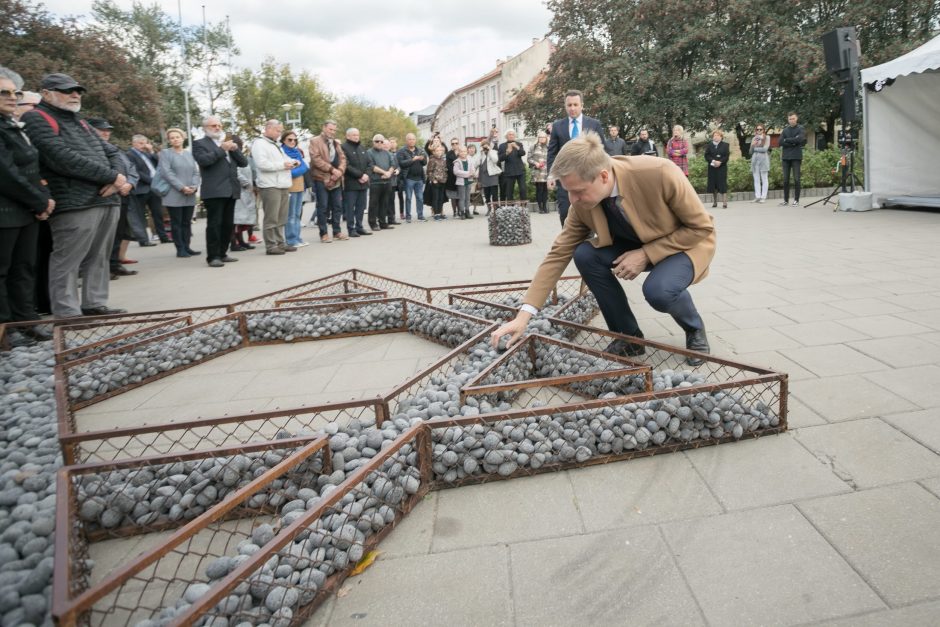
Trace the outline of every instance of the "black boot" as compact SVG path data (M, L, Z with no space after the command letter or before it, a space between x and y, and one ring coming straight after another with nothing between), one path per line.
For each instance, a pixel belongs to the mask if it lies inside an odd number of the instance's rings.
M605 352L624 357L634 357L644 355L646 351L646 347L642 344L638 344L619 339L615 339L603 350ZM639 331L633 336L641 339L644 338L643 332Z
M703 353L710 353L710 348L704 327L700 329L686 330L686 348L692 350ZM691 366L697 366L703 364L704 360L698 357L692 356L687 356L686 363Z

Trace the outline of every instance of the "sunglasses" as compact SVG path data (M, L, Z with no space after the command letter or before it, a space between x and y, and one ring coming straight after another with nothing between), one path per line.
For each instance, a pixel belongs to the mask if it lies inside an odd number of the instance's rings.
M23 93L19 90L14 90L4 89L0 91L0 97L7 98L14 97L18 98L22 97Z
M284 140L286 142L296 142L297 140L298 139L294 138L289 137Z
M66 94L75 94L82 95L84 90L80 88L74 87L76 88L60 89L55 89L51 90L59 93Z

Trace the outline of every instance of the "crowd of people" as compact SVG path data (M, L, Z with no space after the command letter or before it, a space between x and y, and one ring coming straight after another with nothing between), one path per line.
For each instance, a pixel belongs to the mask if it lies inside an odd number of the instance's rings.
M80 116L84 87L67 74L51 73L41 80L39 93L22 91L23 81L16 72L0 66L0 137L3 141L0 168L0 322L30 320L49 313L58 318L124 312L108 306L109 281L137 274L128 251L132 241L145 248L171 242L179 259L203 255L209 267L220 268L239 260L230 254L263 245L266 255L283 255L308 245L303 236L303 210L307 197L316 205L310 222L323 244L366 236L407 223L448 220L444 206L449 203L451 218L469 220L495 201L528 202L527 179L534 185L537 211L548 214L549 190L554 188L562 227L570 205L567 191L550 176L554 159L566 142L588 131L597 134L607 155L659 155L659 149L645 129L629 145L612 125L605 135L599 121L582 114L583 95L574 89L565 95L566 117L547 126L528 147L510 130L502 137L496 127L477 145L451 138L447 144L438 132L422 146L411 132L399 148L397 138L375 134L365 146L357 128L349 128L340 142L336 122L328 119L304 147L299 134L275 119L267 120L260 136L249 142L224 130L222 119L211 115L202 122L203 137L186 146L187 133L177 127L166 130L166 147L158 151L146 135L134 134L126 151L111 143L112 125L105 119ZM708 190L726 204L728 146L717 129L703 156L709 164ZM756 202L766 199L769 139L760 125L752 146ZM795 201L799 201L799 162L786 153L801 150L806 137L793 114L783 136L785 175L796 174ZM662 154L688 176L689 143L677 125ZM192 226L198 202L205 209L205 253L193 248ZM37 326L29 333L46 333Z

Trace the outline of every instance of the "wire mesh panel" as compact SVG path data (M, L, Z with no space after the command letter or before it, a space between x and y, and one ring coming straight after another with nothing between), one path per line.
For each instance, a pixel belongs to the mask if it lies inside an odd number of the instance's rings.
M491 327L492 323L488 320L454 311L415 301L407 300L406 305L406 322L407 330L412 334L444 346L454 348Z
M522 302L522 296L531 284L531 279L509 281L443 286L428 288L432 304L443 305L447 304L449 295L465 295L517 308ZM559 298L564 302L581 294L584 290L580 276L567 276L559 279L546 301L546 305L559 303ZM508 298L513 300L510 302L503 302Z
M428 289L422 286L400 281L366 271L356 269L352 271L354 280L361 284L376 289L387 292L390 297L405 298L422 302L429 302L429 296Z
M387 293L345 278L344 280L334 283L287 298L279 299L274 303L276 307L303 305L328 304L353 300L366 300L383 299L388 297Z
M117 394L242 347L243 341L238 314L230 314L225 317L171 331L129 344L100 352L57 366L67 386L67 400L71 411Z
M293 454L280 456L281 460L270 466L264 462L254 470L252 480L231 492L223 499L216 497L206 509L156 547L101 578L89 572L87 538L82 547L57 546L57 570L70 578L55 581L53 612L60 624L112 624L131 625L147 620L170 618L167 608L175 610L180 602L192 602L210 586L204 582L220 578L248 559L273 537L272 519L315 506L329 482L330 470L326 438L317 438L299 449L294 441ZM80 512L83 506L78 501L82 474L64 468L60 475L65 505L77 505L79 509L71 511L71 524L82 529Z
M95 323L94 327L99 331L107 329L108 336L95 342L87 342L82 333L88 330L88 325L63 326L55 326L53 342L56 349L56 362L62 363L107 350L124 346L152 337L191 325L193 322L191 316L181 316L177 317L147 318L131 322L124 322L117 324ZM82 339L77 342L73 341L75 335Z
M604 399L566 405L451 418L437 418L425 423L432 432L432 468L435 487L449 487L656 454L781 432L786 429L785 375L766 375L747 382L733 382L700 387L695 390L680 388L658 392L645 392L625 398Z
M384 402L377 398L307 407L291 408L249 414L207 418L183 422L66 434L60 438L64 458L68 464L107 462L159 455L178 454L300 436L304 436L322 432L332 424L342 428L351 425L372 426L383 421L386 415Z
M277 300L291 297L345 279L354 279L354 270L347 270L319 278L303 283L233 303L229 306L234 312L256 309L266 309L274 307Z
M254 345L366 335L380 333L400 332L405 330L404 305L402 298L361 301L354 301L321 305L300 306L243 312L248 343Z

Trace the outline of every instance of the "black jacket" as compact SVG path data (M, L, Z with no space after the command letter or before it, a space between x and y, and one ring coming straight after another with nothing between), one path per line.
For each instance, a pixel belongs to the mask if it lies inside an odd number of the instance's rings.
M782 159L790 159L801 160L803 157L803 147L807 142L804 128L800 125L792 126L787 125L783 129L780 136L780 145L782 148Z
M119 151L114 147L104 142L78 114L54 107L42 101L33 111L25 113L22 117L26 132L31 142L39 152L40 176L48 182L50 193L56 202L55 213L99 206L120 205L120 195L116 194L105 197L99 195L100 188L114 182L121 170Z
M245 156L237 149L227 153L231 159L226 159L226 151L216 145L213 139L207 136L193 142L192 147L193 158L199 165L201 178L200 197L204 199L209 198L227 198L238 199L241 195L241 188L237 176L237 168L247 166L248 162Z
M658 150L652 140L643 141L639 139L635 142L634 142L631 148L630 154L635 156L638 155L644 155L659 156Z
M400 176L404 179L419 180L424 180L424 169L427 164L428 157L427 152L416 145L413 152L406 146L398 150L396 157L401 172ZM415 161L415 156L421 156L425 159Z
M152 176L146 163L145 159L149 160L156 172L158 165L158 158L154 155L142 155L132 148L126 151L127 156L133 164L136 169L139 176L139 180L135 187L133 194L138 195L148 195L151 189Z
M445 161L447 172L447 179L445 183L445 190L457 191L456 176L454 172L454 164L458 157L456 152L452 149L445 152Z
M12 228L25 226L35 221L35 216L44 212L47 207L50 196L48 189L42 184L39 172L39 160L38 151L29 143L17 124L11 119L0 115L0 228Z
M525 174L525 163L522 158L526 153L524 148L521 142L514 141L516 146L512 152L507 153L507 148L510 142L505 142L499 145L498 150L498 161L503 170L503 174L507 176L517 176Z
M353 142L348 139L340 145L347 160L347 164L344 175L344 186L345 190L358 191L369 189L369 181L364 184L359 182L360 177L365 173L372 174L368 172L368 164L367 151L361 146L361 142Z
M719 142L717 148L712 141L707 141L703 155L710 171L717 168L710 167L713 160L721 161L721 165L716 169L720 170L726 168L730 155L730 145L724 141Z
M547 162L547 166L550 171L556 157L561 148L570 140L569 123L569 118L566 116L553 122L548 147ZM601 124L598 120L582 114L582 126L578 134L588 131L596 132L603 140L604 134Z

